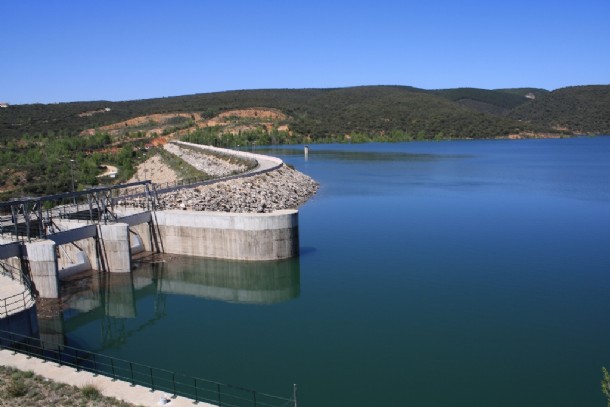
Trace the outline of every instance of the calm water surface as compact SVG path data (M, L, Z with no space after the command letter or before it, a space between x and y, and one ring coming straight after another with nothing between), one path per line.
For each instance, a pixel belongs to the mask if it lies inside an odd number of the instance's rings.
M132 276L105 276L71 287L67 294L70 307L61 318L66 343L192 375L245 386L269 393L290 397L293 382L299 385L299 406L604 406L599 386L601 367L610 363L610 137L557 140L495 141L310 146L309 160L304 160L301 146L260 151L281 157L321 183L319 194L300 209L301 258L289 261L256 264L177 257L168 262L138 268Z

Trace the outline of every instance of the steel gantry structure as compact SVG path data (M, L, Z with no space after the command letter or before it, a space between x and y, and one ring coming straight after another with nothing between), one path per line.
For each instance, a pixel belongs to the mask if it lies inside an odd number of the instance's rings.
M158 203L156 191L150 180L117 185L91 188L83 191L65 193L40 197L30 197L20 198L0 203L0 237L9 239L22 240L43 239L54 232L53 219L73 219L84 220L93 224L102 223L113 223L117 221L115 210L116 206L128 200L137 199L143 211L155 210Z

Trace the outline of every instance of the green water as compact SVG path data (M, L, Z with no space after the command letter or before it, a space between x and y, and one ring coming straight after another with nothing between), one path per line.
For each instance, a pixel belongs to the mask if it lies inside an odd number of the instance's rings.
M496 141L347 145L312 145L306 162L300 146L260 151L279 156L321 183L319 194L300 209L301 258L289 261L258 264L175 257L163 263L141 266L130 276L100 276L74 285L66 297L70 307L61 317L65 342L129 360L290 397L293 383L299 384L299 406L602 406L605 402L599 388L602 367L610 364L610 137L555 140Z

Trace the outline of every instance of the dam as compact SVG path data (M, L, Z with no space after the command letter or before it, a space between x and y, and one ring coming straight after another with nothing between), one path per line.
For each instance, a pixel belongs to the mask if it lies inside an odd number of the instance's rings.
M158 186L149 181L143 181L37 198L25 198L0 203L0 213L7 214L0 217L0 264L4 268L19 269L31 278L32 295L42 298L59 298L60 280L89 269L112 273L130 273L133 267L132 260L133 256L144 251L148 252L256 262L288 259L299 255L298 222L298 211L294 209L277 210L269 213L239 213L196 211L183 209L165 209L160 206L158 196L163 193L267 173L281 168L284 164L281 159L242 152L232 152L258 161L259 165L248 172L218 179L172 185Z

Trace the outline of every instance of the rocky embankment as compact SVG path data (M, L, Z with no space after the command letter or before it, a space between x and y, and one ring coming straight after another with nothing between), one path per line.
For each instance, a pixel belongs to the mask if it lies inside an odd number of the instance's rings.
M218 182L213 184L183 189L169 193L159 195L160 206L165 209L177 209L203 211L230 212L236 212L240 213L251 212L265 213L277 210L297 208L315 194L318 188L318 184L308 176L284 165L278 169L267 173L248 177Z
M233 162L228 159L224 159L205 152L182 146L172 143L168 143L163 146L165 150L177 156L198 170L201 171L214 178L223 177L234 174L242 173L248 170L248 168L245 164L238 162Z

